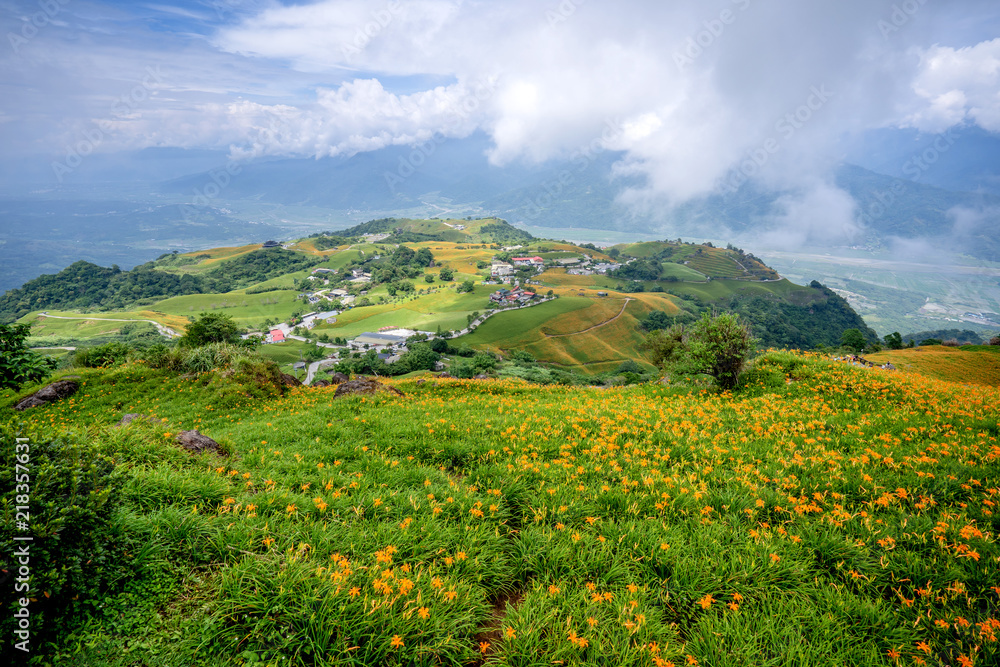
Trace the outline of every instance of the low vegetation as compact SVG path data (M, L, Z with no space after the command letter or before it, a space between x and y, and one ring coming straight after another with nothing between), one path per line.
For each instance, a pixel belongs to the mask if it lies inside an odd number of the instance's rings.
M34 560L32 659L39 665L180 665L489 664L672 665L759 664L763 655L776 664L994 665L1000 656L1000 583L996 534L1000 455L997 388L961 385L779 351L756 360L737 393L651 385L601 390L528 384L520 380L391 381L404 395L334 398L334 387L247 396L250 382L219 368L194 374L132 361L109 368L77 370L81 391L64 401L18 414L9 409L20 393L0 393L4 443L14 434L33 442L33 549L52 554L54 519L64 508L87 521L63 524L63 538L88 560ZM194 428L220 441L227 456L187 454L172 441L176 432ZM0 471L4 540L11 540L14 483L11 467ZM93 470L80 497L59 491L75 470ZM152 418L115 428L122 413L141 413ZM9 637L12 614L1 620Z

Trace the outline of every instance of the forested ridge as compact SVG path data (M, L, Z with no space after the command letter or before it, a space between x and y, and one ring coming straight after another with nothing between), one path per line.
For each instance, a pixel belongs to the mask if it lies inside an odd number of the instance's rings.
M174 296L203 293L221 293L248 286L287 273L304 269L318 263L319 259L277 248L254 251L226 262L218 267L199 275L170 273L155 268L152 262L125 271L116 266L102 267L86 261L78 261L56 274L43 275L0 296L0 323L11 322L34 310L93 308L103 310L118 310L149 300L157 300Z

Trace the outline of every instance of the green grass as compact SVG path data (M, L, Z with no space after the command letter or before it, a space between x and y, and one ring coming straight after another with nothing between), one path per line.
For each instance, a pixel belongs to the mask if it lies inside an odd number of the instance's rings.
M176 315L197 317L199 313L217 311L229 316L244 326L256 326L265 319L286 320L296 310L304 311L309 309L296 298L298 291L287 291L275 291L248 295L241 291L222 294L200 294L175 297L158 302L154 307L162 312ZM289 278L283 277L286 282Z
M72 601L71 591L55 591L72 623L51 645L32 645L35 665L202 665L477 664L535 665L768 664L889 666L932 657L939 664L996 664L1000 615L996 505L1000 475L996 388L972 387L779 353L758 362L759 378L777 376L734 395L654 385L608 390L534 386L512 381L397 382L404 394L334 399L332 387L248 398L221 373L182 377L140 366L76 371L84 385L76 396L51 406L13 413L14 392L0 392L0 420L25 430L34 441L63 432L80 433L116 462L121 487L114 500L116 531L131 545L106 566L130 575L99 599ZM223 443L230 456L188 455L173 444L173 433L193 427ZM167 421L112 428L123 412L142 412Z
M704 274L689 267L681 264L670 262L666 262L662 263L662 275L663 278L675 277L679 280L683 281L698 282L707 282L707 278Z
M539 335L540 328L547 322L560 316L589 308L594 303L591 299L575 297L565 297L527 308L498 313L487 320L472 333L459 339L470 346L503 344L519 340L526 337L535 338Z

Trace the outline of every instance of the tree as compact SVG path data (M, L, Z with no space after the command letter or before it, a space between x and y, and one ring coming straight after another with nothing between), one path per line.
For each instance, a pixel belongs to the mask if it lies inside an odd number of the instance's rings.
M201 313L198 319L191 324L180 341L181 345L187 347L198 347L212 343L239 343L241 334L245 332L230 316L216 313Z
M452 269L445 267L441 269L439 276L442 281L451 281L454 277L454 273Z
M842 333L841 342L842 346L846 347L852 350L856 353L860 353L864 348L866 344L866 341L863 334L856 328L849 328Z
M676 325L666 330L655 330L647 336L645 348L652 352L653 363L664 370L682 375L711 375L722 390L734 389L756 342L751 333L749 326L733 313L711 315L707 313L692 326Z
M898 332L894 332L885 336L884 339L887 347L892 350L898 350L903 348L903 343L901 334Z
M996 336L992 338L991 338L989 342L989 345L994 346L1000 346L1000 336Z
M458 286L457 290L459 293L463 293L467 292L470 293L474 291L474 283L470 280L466 280Z
M47 377L54 368L56 364L55 360L27 348L26 340L30 334L30 325L24 324L0 325L0 388L11 388L16 389L25 383L38 381Z

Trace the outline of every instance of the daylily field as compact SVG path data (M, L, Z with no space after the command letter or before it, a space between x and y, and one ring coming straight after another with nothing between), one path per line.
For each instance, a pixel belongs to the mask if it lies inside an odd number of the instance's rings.
M36 664L133 665L994 665L1000 663L1000 458L999 391L774 351L756 366L754 385L733 394L656 385L611 389L541 387L513 381L403 380L392 383L406 395L333 398L334 386L249 398L217 373L185 378L135 365L79 373L85 387L73 398L14 416L10 391L0 398L0 418L37 440L63 433L114 458L120 482L114 516L121 533L134 538L108 569L124 572L100 599L74 601L77 616L58 641L35 654ZM189 455L172 442L176 432L193 428L220 441L230 455ZM161 418L113 428L123 412Z

